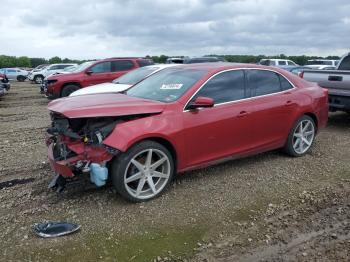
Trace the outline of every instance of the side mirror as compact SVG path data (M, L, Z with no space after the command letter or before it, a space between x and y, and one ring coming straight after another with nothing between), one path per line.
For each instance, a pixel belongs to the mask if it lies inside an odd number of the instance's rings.
M92 70L88 70L85 72L88 76L89 75L93 74L93 71Z
M188 107L188 109L193 110L193 109L204 108L209 108L214 106L214 100L212 98L206 97L197 97L195 100L191 101Z

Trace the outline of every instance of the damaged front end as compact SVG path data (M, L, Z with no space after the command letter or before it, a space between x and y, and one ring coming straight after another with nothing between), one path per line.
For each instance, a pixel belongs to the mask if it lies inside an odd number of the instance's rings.
M117 124L123 120L117 117L79 118L69 118L57 113L51 112L52 126L47 131L48 135L47 140L49 162L56 175L56 176L50 184L49 188L57 188L58 191L62 191L65 187L66 183L75 181L88 180L96 186L100 187L106 184L108 177L108 163L119 151L103 144L103 140L112 132Z

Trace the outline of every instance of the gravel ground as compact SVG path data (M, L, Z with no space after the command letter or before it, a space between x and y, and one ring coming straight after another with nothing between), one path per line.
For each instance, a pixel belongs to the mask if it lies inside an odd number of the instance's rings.
M0 246L2 253L0 260L7 261L160 261L299 261L350 261L350 116L342 113L331 114L328 127L320 133L310 154L300 158L290 158L277 151L262 154L253 157L232 161L212 167L183 174L176 179L171 187L163 196L150 202L139 204L130 204L117 195L111 187L87 190L81 187L70 188L62 194L57 194L47 189L52 173L47 163L45 141L45 130L50 123L46 108L47 100L38 93L38 86L27 83L14 83L9 93L0 99ZM83 226L80 232L69 236L53 239L41 239L32 234L32 224L48 220L63 220L75 222Z

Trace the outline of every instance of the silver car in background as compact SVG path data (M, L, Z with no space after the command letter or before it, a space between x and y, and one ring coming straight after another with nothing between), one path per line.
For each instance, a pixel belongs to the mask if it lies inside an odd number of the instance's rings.
M21 68L4 68L0 69L0 74L5 74L9 80L17 80L21 82L25 81L29 73L28 71L20 69Z

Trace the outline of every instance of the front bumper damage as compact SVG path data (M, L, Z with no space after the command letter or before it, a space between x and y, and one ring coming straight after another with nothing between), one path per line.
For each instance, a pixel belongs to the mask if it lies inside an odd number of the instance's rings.
M54 178L49 185L49 188L55 189L59 192L63 191L67 184L83 184L88 187L92 186L99 187L106 184L108 177L108 169L106 166L109 161L118 153L118 150L113 150L103 146L104 145L97 145L87 144L82 141L72 141L68 138L59 141L55 136L47 138L48 152L48 156L50 165L55 174Z

